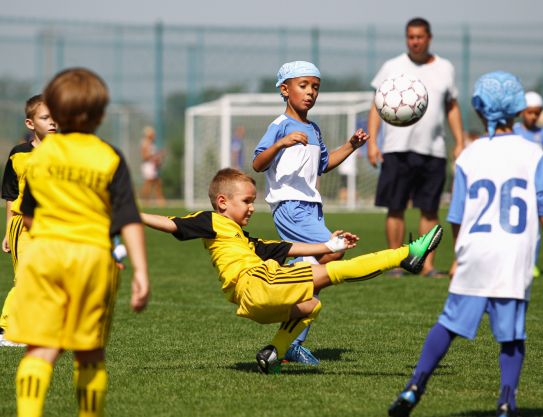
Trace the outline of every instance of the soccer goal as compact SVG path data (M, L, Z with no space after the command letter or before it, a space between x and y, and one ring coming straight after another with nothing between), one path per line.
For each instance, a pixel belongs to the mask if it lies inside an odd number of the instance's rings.
M186 207L192 209L209 207L207 192L209 183L216 171L229 166L239 168L253 176L257 183L257 204L264 205L265 177L264 173L255 173L252 169L253 152L268 126L275 118L284 112L285 106L278 94L227 94L216 100L191 107L186 110L185 129L184 194ZM365 147L363 147L336 169L320 177L319 188L327 210L348 210L373 208L374 196L378 173L367 161ZM316 105L309 113L310 119L318 124L322 132L327 148L331 151L344 143L358 127L366 127L368 114L373 98L373 92L346 92L344 93L320 93Z

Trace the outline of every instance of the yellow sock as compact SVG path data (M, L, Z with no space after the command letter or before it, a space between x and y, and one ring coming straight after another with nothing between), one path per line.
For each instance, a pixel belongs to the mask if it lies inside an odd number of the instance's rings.
M1 314L0 319L0 328L7 329L7 320L11 310L11 304L12 304L15 291L15 287L12 287L10 291L8 293L6 297L3 305Z
M42 416L45 399L50 382L53 370L52 364L45 360L31 355L26 355L20 362L16 375L17 416L21 417L40 417Z
M74 366L74 382L76 386L76 390L79 407L79 417L103 417L104 413L105 396L107 391L108 377L104 361L83 365L75 361Z
M271 343L276 348L279 358L283 358L285 355L291 344L304 329L311 324L313 320L317 317L322 307L320 300L315 308L309 316L304 318L292 319L286 322L281 323L280 327L278 330Z
M404 246L397 249L390 249L359 256L349 260L341 261L334 261L330 262L325 265L330 279L333 284L339 284L345 281L349 282L366 280L374 277L389 269L400 266L401 261L407 257L409 253L409 246Z

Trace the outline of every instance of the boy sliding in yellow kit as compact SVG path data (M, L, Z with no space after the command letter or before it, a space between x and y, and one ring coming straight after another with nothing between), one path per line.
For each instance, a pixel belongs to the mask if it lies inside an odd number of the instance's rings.
M263 324L282 323L271 343L257 353L257 364L262 373L279 373L282 360L293 340L319 315L321 303L313 294L330 285L370 279L389 269L400 266L413 273L419 273L427 255L437 247L442 235L442 228L438 224L429 232L407 246L360 256L344 261L333 261L326 264L311 264L307 262L299 262L283 267L287 257L324 255L356 247L357 235L335 231L327 243L294 243L283 241L267 241L251 237L242 228L247 225L254 210L256 191L254 179L242 172L231 168L224 168L216 174L209 187L209 195L214 211L201 211L182 217L170 217L141 213L142 219L145 224L155 229L170 233L179 240L202 238L222 283L222 289L229 301L238 305L237 314Z
M85 69L78 68L62 71L48 84L44 92L44 99L61 133L47 136L28 161L25 190L21 207L24 221L32 238L19 261L17 272L17 289L14 302L25 307L14 310L8 319L7 339L29 345L15 375L18 417L41 417L55 361L63 350L73 350L75 355L74 380L76 386L80 417L103 417L105 395L107 388L107 373L105 367L105 346L109 332L118 283L118 270L111 253L111 236L120 233L124 239L133 268L131 307L138 312L146 306L149 290L143 228L137 208L126 162L120 152L93 134L102 120L109 97L106 85L97 75Z

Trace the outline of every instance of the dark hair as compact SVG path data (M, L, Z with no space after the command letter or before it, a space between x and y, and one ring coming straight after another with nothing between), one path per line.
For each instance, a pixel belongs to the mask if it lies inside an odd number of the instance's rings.
M26 101L25 108L25 116L27 119L31 119L35 116L38 106L44 102L43 96L40 93L39 95L35 95L30 98Z
M405 29L407 33L408 28L413 27L424 27L428 35L431 35L431 26L429 22L425 19L421 17L415 17L408 21Z
M52 118L57 124L62 133L78 132L87 133L93 133L100 124L109 100L109 93L105 83L96 73L84 68L71 68L58 73L45 88L43 96Z
M240 182L248 182L256 185L255 180L250 176L239 170L232 168L226 168L219 170L213 178L210 184L208 194L212 205L214 209L217 209L216 204L216 197L220 194L224 194L230 197L235 190L234 185Z

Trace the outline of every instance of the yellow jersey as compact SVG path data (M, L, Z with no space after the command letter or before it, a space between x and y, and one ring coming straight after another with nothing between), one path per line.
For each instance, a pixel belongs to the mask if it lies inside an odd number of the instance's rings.
M264 264L266 260L275 260L280 266L284 263L292 246L291 242L258 239L251 237L236 223L232 220L215 212L209 211L200 211L181 217L169 217L177 225L177 231L171 234L179 240L186 240L198 238L202 238L205 248L209 251L213 265L217 269L222 285L222 289L227 295L231 295L239 278L253 268Z
M121 228L127 224L141 222L135 199L128 168L122 154L116 149L93 134L71 133L48 135L33 152L27 163L26 186L21 207L23 214L34 217L30 233L33 238L44 237L91 244L111 248L111 235L120 233Z

